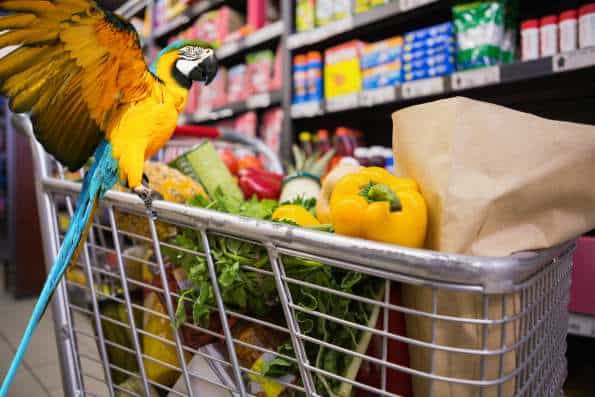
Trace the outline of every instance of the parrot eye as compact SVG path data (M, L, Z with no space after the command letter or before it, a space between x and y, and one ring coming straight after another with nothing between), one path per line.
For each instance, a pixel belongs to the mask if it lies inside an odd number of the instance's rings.
M202 48L193 46L189 46L181 48L179 52L180 58L191 61L196 60L200 58L204 50Z

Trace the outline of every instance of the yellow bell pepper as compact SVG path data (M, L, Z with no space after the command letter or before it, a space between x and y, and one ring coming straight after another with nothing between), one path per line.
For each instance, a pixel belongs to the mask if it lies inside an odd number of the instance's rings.
M332 223L336 233L410 247L422 247L426 236L427 220L427 208L424 198L419 192L416 182L411 179L395 177L383 168L369 167L358 172L346 175L337 182L332 192L330 202Z
M292 204L280 205L273 213L272 216L272 220L276 221L280 221L287 220L292 222L299 226L304 227L310 227L320 225L320 222L307 210L303 207L299 205Z

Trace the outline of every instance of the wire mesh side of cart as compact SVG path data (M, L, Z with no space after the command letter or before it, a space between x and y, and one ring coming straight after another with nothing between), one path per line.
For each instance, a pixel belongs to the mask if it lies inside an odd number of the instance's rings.
M67 395L144 396L258 396L267 395L350 396L447 395L456 396L559 396L565 376L565 341L573 243L537 253L526 253L506 258L478 258L407 249L321 233L164 202L155 202L156 221L147 215L139 199L129 194L110 191L102 202L77 266L86 274L86 282L64 281L53 305L59 327L58 338ZM52 262L63 234L58 221L60 207L70 214L81 185L48 176L40 147L34 144L38 157L40 211L47 259ZM174 262L181 260L188 280L180 282L172 272ZM117 305L124 315L117 317L101 311L106 302ZM96 341L97 351L79 351L82 338ZM128 337L119 341L106 335L110 327L125 331ZM152 320L166 326L158 332L146 325ZM92 331L83 329L84 316L92 320ZM136 379L137 387L121 380L125 378ZM125 220L131 217L137 221L132 229ZM88 302L76 298L76 291L82 292ZM158 304L147 305L150 294ZM118 354L126 360L114 360Z

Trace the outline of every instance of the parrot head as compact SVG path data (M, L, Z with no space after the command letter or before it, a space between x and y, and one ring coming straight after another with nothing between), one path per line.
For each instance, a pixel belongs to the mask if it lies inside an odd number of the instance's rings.
M213 49L205 43L195 40L181 40L169 45L160 51L155 60L151 66L151 71L155 74L159 76L160 69L163 69L163 64L170 64L167 68L171 72L172 76L178 83L184 87L189 88L192 82L201 82L208 84L213 80L216 75L218 67L218 62Z

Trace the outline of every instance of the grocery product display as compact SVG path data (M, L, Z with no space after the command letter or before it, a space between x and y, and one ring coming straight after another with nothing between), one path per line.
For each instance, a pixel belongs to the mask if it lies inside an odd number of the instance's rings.
M115 5L87 0L0 1L0 9L17 16L0 17L0 46L22 45L0 59L0 103L21 141L19 156L30 151L43 253L48 264L48 281L31 321L35 326L56 287L52 305L66 395L256 397L408 397L545 396L581 397L576 384L576 368L567 362L566 340L576 334L591 336L595 313L588 287L595 255L595 188L591 182L595 163L595 98L595 3L585 0L133 0ZM0 397L8 397L18 364L0 371ZM3 200L3 142L0 138L0 217L13 208ZM156 61L143 70L142 57Z

